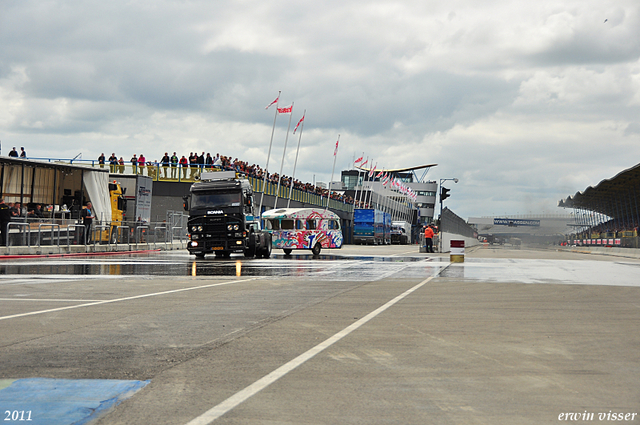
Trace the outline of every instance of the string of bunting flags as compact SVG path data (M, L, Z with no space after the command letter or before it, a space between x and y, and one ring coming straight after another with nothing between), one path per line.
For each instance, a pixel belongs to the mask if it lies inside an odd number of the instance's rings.
M409 187L396 177L391 175L386 171L384 169L380 170L376 173L377 168L377 164L369 169L368 173L368 177L378 179L386 189L388 185L390 189L395 190L406 196L414 202L417 202L417 194ZM365 161L364 155L357 158L354 162L354 166L359 169L366 171L364 168L369 162L368 157ZM372 160L370 164L374 164Z

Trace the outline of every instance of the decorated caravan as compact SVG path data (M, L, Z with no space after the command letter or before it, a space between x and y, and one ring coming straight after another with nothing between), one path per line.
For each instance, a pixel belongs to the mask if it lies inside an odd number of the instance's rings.
M270 232L272 236L273 248L279 248L284 250L285 255L290 255L293 249L310 249L314 255L319 255L322 248L341 248L343 240L339 216L328 210L308 208L288 208L265 211L262 215L266 230Z

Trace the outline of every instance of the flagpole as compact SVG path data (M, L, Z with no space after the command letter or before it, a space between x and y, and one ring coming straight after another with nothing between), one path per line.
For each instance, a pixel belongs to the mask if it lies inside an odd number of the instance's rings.
M306 114L306 108L303 113L298 143L297 145L296 156L295 158L291 184L289 192L289 198L287 204L287 208L291 207L290 206L290 203L292 198L293 184L295 180L295 175L297 164L297 163L299 152L301 137L303 131L304 125L304 121ZM294 128L294 132L295 134L295 130Z
M381 183L382 190L381 191L383 194L385 198L385 208L386 212L389 212L393 220L393 213L392 202L391 204L392 199L386 194L386 189L382 184L382 178L384 175L384 166L381 171L381 174L379 182Z
M338 135L338 137L334 153L334 160L333 165L331 178L328 185L328 197L327 204L325 210L325 211L328 209L330 200L331 190L331 183L333 179L335 168L336 161L337 157L338 144L340 139L340 135Z
M354 209L357 209L357 204L358 198L357 200L358 184L359 180L361 171L360 166L357 166L358 172L356 183L354 189L355 187L354 195L353 200L354 198Z
M385 197L387 198L388 208L391 215L393 210L392 204L392 200L388 193L388 189L386 186L385 181L386 171L381 177L380 182L382 187L381 192L385 194Z
M266 183L268 171L268 167L274 134L276 121L278 113L279 98L281 93L279 90L278 96L276 100L276 105L271 137L268 152L267 160L264 172L264 177L263 182L262 193L258 213L261 217L262 210L263 200L266 189ZM270 104L267 108L271 106Z
M364 153L363 151L360 161L360 165L357 166L358 170L358 176L356 182L354 196L354 209L356 209L357 193L358 183L360 175L361 167L360 169L362 162L362 158L364 157ZM355 165L355 160L354 162L354 167Z
M388 212L387 205L388 198L385 196L383 187L382 186L379 192L382 198L382 211L384 212ZM380 171L375 175L374 179L378 179L377 183L378 182L381 183L381 180L378 178L382 176L384 170L383 166Z
M360 202L362 207L362 197L364 190L364 185L367 174L365 170L365 172L363 177L363 181L361 187ZM368 164L369 159L367 156L367 162L366 160L365 164Z
M377 168L377 162L375 165L369 173L370 183L370 187L369 185L370 191L370 202L373 207L373 196L374 192L373 189L374 185L373 184L375 177L375 171ZM379 196L376 192L376 207L380 206L379 205ZM376 209L375 206L374 209Z
M292 110L293 112L293 102L291 105L291 110L290 115L285 141L282 159L281 162L280 172L278 178L277 192L276 195L274 205L274 209L278 208L277 207L277 203L279 196L282 178L283 167L286 151L291 121L293 115Z

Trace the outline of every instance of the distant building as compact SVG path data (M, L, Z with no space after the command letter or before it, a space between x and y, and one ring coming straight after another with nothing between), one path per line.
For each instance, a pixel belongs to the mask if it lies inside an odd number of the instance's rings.
M390 212L393 220L401 220L410 222L413 226L420 226L432 222L434 218L437 192L437 182L424 180L424 176L429 168L438 164L431 164L422 166L400 169L376 170L373 176L369 177L369 169L355 169L342 171L340 188L332 182L332 190L340 190L344 191L345 196L352 197L363 206L376 208ZM396 189L392 189L390 184L384 185L379 176L380 172L396 179L412 190L417 196L414 201ZM415 172L417 170L426 170L420 179Z
M467 222L477 229L478 235L483 236L496 236L504 238L517 237L522 239L543 238L562 239L562 236L573 231L574 216L566 214L542 214L538 215L509 215L490 217L470 217Z

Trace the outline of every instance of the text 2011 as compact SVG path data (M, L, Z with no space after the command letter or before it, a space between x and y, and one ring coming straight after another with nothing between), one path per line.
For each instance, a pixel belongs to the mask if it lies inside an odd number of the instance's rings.
M31 416L31 411L29 410L15 410L13 411L7 410L3 413L5 414L4 421L32 421Z

